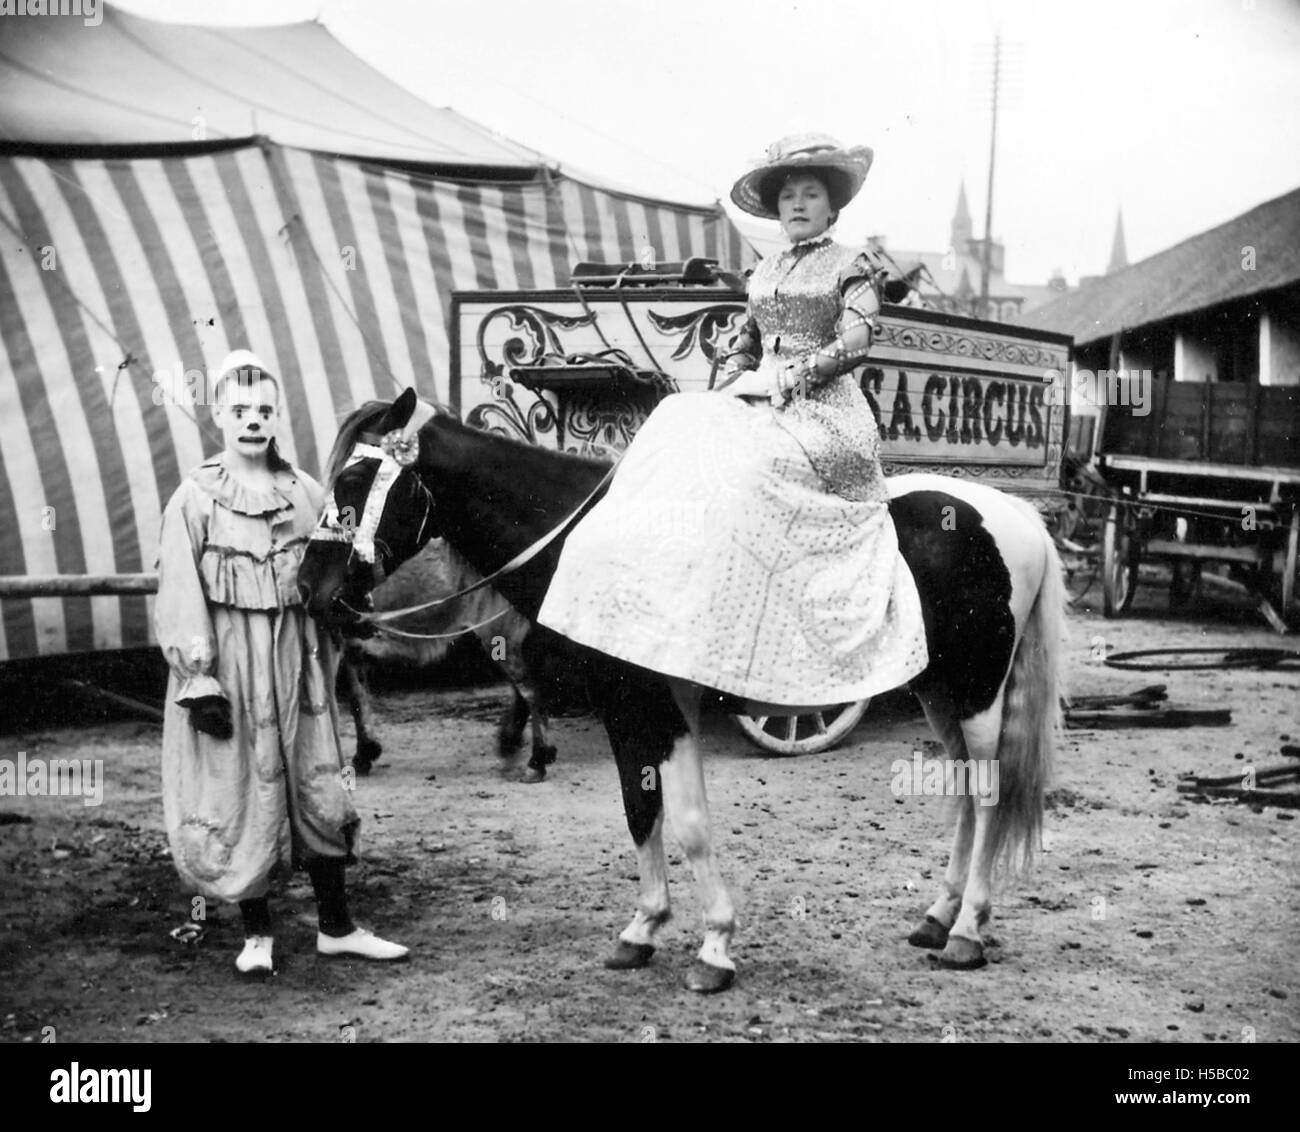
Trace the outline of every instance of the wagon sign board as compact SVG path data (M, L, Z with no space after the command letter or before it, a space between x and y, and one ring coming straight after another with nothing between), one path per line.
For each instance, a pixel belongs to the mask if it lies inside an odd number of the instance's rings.
M585 286L581 291L459 292L453 296L451 392L454 404L471 424L532 442L582 452L622 449L666 388L704 391L744 316L744 297L733 291L704 286L619 288ZM1071 346L1068 336L899 306L885 306L870 357L855 375L877 418L886 473L927 470L974 478L1056 508L1068 408L1062 402ZM642 381L611 360L620 353L630 360Z

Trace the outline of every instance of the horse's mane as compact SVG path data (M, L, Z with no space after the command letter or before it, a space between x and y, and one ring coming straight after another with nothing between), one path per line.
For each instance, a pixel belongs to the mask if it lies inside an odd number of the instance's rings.
M437 411L437 418L503 454L508 450L530 466L540 459L542 463L606 468L609 460L589 457L534 445L522 440L478 429L466 424L447 406L438 402L431 402ZM367 431L373 431L392 406L392 402L370 400L357 407L343 420L326 464L325 483L331 489L360 436Z
M342 422L326 464L325 475L326 488L332 489L336 480L361 433L373 428L388 412L393 403L376 400L369 400L353 410Z
M512 454L506 460L513 466L519 466L518 461L524 460L523 468L537 465L562 466L607 469L611 460L605 457L589 456L548 447L503 434L480 429L455 418L450 423L455 430L474 438L496 455Z

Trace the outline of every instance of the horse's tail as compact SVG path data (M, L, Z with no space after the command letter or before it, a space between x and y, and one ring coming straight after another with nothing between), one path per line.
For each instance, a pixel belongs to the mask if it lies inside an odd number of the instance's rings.
M992 843L993 857L1010 871L1028 867L1040 842L1045 795L1051 774L1054 748L1062 722L1062 701L1064 693L1064 642L1067 595L1059 554L1038 513L1026 502L1024 510L1031 513L1043 545L1043 573L1007 677L999 747L999 800L995 813Z

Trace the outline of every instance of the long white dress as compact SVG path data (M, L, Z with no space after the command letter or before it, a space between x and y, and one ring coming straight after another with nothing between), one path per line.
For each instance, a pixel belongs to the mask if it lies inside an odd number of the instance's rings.
M929 663L920 605L912 575L900 555L878 456L878 431L869 404L848 374L827 381L781 408L716 392L672 394L653 411L626 451L605 497L568 536L538 621L572 640L648 669L752 700L787 705L833 704L862 698L905 684ZM750 310L763 335L763 367L773 367L834 340L843 305L843 288L878 269L869 259L826 239L799 244L760 263L749 283Z

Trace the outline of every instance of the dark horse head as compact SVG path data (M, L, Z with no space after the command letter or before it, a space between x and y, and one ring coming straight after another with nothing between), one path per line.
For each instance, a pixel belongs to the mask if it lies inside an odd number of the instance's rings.
M309 613L342 627L355 623L369 591L435 537L442 537L486 577L561 523L594 490L610 467L607 462L568 455L467 427L447 410L419 400L409 388L390 404L373 400L359 407L342 423L325 472L329 496L325 512L302 560L298 583ZM533 560L493 585L527 617L535 616L564 540L558 538Z

